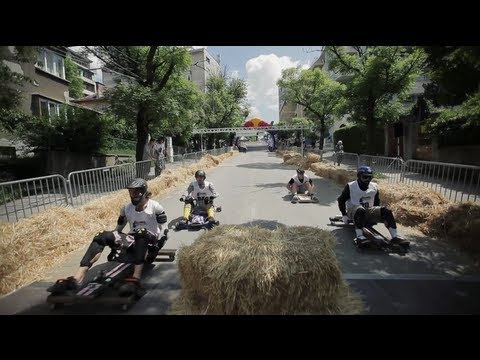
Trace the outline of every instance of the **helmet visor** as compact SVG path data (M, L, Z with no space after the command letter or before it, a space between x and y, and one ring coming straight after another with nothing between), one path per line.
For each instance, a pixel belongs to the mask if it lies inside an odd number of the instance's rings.
M139 197L143 195L143 193L142 189L136 188L134 189L128 189L129 191L130 197L133 198Z
M361 174L360 178L361 178L362 181L371 181L373 177L372 175L366 174Z

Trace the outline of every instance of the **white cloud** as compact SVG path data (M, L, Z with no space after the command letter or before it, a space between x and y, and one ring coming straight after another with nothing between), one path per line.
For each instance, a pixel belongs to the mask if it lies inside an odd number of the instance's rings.
M268 55L261 55L248 60L246 64L246 77L248 93L248 99L252 107L258 111L257 116L268 122L278 119L278 88L276 83L280 79L282 70L286 68L300 66L302 68L308 68L308 64L300 64L300 61L294 61L289 57L285 56L279 57L273 53Z
M249 114L248 118L260 117L260 113L259 109L254 106L250 106L249 110Z
M239 72L238 70L234 70L233 72L232 70L231 77L234 79L238 79L239 77Z
M300 66L301 70L305 70L310 68L311 66L311 64L309 60L308 62L303 64Z

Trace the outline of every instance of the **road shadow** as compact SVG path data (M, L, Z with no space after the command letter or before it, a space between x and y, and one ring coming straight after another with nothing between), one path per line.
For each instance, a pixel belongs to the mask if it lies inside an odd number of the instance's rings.
M337 242L335 251L344 273L370 273L382 275L393 274L432 274L461 275L469 273L478 272L474 265L473 261L450 245L438 240L432 239L426 236L414 235L416 236L404 236L411 242L409 251L405 254L388 253L380 250L371 250L359 252L353 244L353 240L355 236L355 232L353 227L340 227L332 229L332 233L336 238Z
M240 226L253 227L257 226L258 227L270 230L276 230L278 226L279 227L287 227L287 225L279 222L275 220L256 220L245 223L238 225Z
M316 205L330 205L336 201L341 192L335 184L330 179L322 178L312 178L312 181L315 186L313 191L316 195L319 201Z
M255 186L263 189L266 188L282 188L280 187L286 188L286 186L287 182L283 183L278 183L260 184L256 184Z
M275 163L255 162L257 163L252 163L242 164L236 165L237 167L255 169L263 170L267 170L282 169L287 170L290 168L280 163Z
M247 143L247 152L253 152L251 151L259 152L263 152L268 151L268 147L267 145L263 145L257 144Z
M349 285L360 294L367 306L369 315L467 315L480 314L480 286L479 282L451 280L445 279L441 281L424 279L377 279L373 280L367 279L348 280Z

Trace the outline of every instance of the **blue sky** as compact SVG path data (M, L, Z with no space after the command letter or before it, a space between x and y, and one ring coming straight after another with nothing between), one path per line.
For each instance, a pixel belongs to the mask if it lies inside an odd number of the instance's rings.
M249 117L259 117L268 122L273 121L278 122L278 90L275 82L280 78L282 69L294 66L300 66L307 69L320 55L321 45L318 46L210 46L206 46L209 53L214 57L221 56L221 63L222 69L227 65L227 72L231 75L246 80L248 88L248 98L251 108L251 113Z

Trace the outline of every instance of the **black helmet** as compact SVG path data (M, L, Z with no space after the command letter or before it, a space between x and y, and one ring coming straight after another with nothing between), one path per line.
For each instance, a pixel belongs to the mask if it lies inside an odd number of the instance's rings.
M305 170L299 168L300 169L298 169L295 171L299 174L304 174L305 172Z
M373 177L373 173L372 169L368 166L362 166L358 168L357 173L357 177L360 177L362 175L366 175L372 177Z
M202 170L197 170L195 173L195 178L200 177L204 177L202 178L206 179L206 175L204 171Z
M136 178L126 186L127 189L139 189L141 194L135 197L131 197L131 201L134 206L138 205L142 199L144 199L147 195L148 185L146 181L144 179L140 178Z

